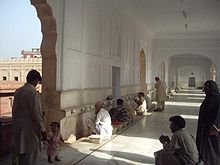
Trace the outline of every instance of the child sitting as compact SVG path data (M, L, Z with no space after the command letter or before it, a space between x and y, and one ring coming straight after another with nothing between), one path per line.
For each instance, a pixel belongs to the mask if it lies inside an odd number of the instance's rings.
M47 137L47 141L48 143L47 148L48 162L51 163L53 162L52 159L55 159L55 161L60 161L60 159L58 157L59 147L62 141L63 143L64 141L61 134L60 133L60 124L57 122L53 122L50 124L51 130L48 134Z

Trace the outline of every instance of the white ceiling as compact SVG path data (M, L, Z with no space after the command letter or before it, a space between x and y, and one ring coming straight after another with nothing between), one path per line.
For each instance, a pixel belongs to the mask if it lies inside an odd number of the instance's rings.
M220 0L116 0L114 1L122 6L119 7L123 8L125 13L134 18L137 22L144 30L148 29L147 31L153 32L155 38L198 38L220 38ZM184 10L186 14L186 19L183 14ZM186 31L185 24L187 24L188 27Z

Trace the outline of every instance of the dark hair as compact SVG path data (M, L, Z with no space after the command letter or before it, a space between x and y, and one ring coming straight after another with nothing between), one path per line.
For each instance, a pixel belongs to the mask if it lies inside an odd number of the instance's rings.
M157 81L161 79L159 77L155 77L155 81Z
M42 80L42 78L39 72L38 71L33 69L34 70L29 71L26 78L27 82L32 82L37 80L40 81Z
M170 121L174 123L174 124L179 126L180 128L184 128L186 124L185 121L185 119L178 115L176 116L170 117L169 120Z
M140 92L139 91L138 96L142 97L140 96L144 97L145 96L143 92Z
M113 96L109 95L111 96L107 96L106 100L113 100Z
M117 99L117 103L118 105L122 105L124 101L122 100L124 99Z
M55 127L60 128L60 124L57 122L53 122L49 125L52 126L57 126Z

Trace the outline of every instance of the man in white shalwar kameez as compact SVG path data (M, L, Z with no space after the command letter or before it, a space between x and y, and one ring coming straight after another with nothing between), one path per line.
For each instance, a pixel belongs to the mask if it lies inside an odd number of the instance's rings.
M136 110L137 113L140 113L144 115L151 114L147 112L147 103L144 97L144 93L143 92L139 92L137 96L137 99L134 100L138 106Z
M39 92L37 92L35 88L40 81L41 81L41 77L39 72L35 70L31 70L26 77L27 81L23 86L16 90L14 97L14 101L12 110L13 126L13 135L12 139L13 151L16 156L17 156L19 165L38 165L41 143L41 139L46 139L45 127L43 122L41 105Z
M95 105L95 112L96 116L95 120L89 119L91 120L88 120L87 126L89 130L89 132L96 134L101 135L105 138L110 138L112 135L112 131L113 129L111 123L111 118L108 111L102 108L102 104L101 102L97 102Z

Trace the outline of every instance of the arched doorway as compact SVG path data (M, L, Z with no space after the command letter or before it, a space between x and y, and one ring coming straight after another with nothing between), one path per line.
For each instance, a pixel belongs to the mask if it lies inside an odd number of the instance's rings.
M212 72L214 73L212 69L212 64L213 64L212 60L208 58L205 56L197 54L185 53L187 54L181 54L172 56L171 58L172 68L170 72L171 76L176 78L174 80L175 82L173 83L175 87L173 88L187 88L189 87L202 88L205 81L211 78L212 78Z
M60 121L64 116L64 112L63 114L60 110L60 93L56 91L56 67L57 63L56 52L56 46L57 36L56 21L53 15L52 9L46 0L30 0L31 3L36 9L39 20L40 18L42 35L43 35L41 45L40 47L42 56L42 77L43 75L42 84L42 103L43 109L46 115L47 122L47 126L51 121Z

